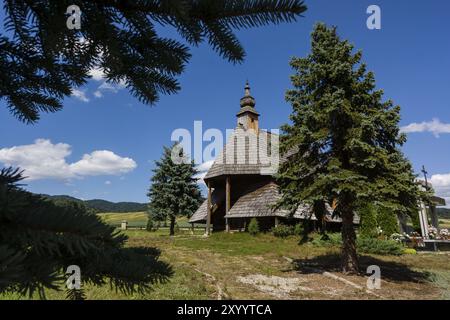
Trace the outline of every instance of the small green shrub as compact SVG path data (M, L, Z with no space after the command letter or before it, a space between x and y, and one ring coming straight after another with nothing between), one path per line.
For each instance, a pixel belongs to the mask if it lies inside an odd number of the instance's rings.
M403 254L417 254L417 251L415 249L411 248L406 248L403 250Z
M342 237L341 233L335 232L336 233L331 233L327 234L328 238L328 242L329 242L334 245L342 245Z
M272 228L272 232L275 237L284 238L285 238L294 234L294 228L295 227L282 224L280 224L275 227Z
M146 229L146 230L150 232L155 231L154 228L154 224L153 220L149 218L147 222Z
M376 238L378 234L377 229L377 214L375 206L371 203L367 203L358 210L360 217L360 226L359 233L362 238Z
M403 253L404 249L403 245L393 240L384 240L369 238L357 238L357 248L360 253L364 253L384 255L400 255Z
M256 235L260 232L259 227L259 226L258 222L256 218L252 218L248 226L248 231L250 234L251 235Z
M356 243L358 252L363 253L385 255L400 255L404 252L404 248L402 244L396 241L392 240L382 240L374 238L366 238L358 237ZM316 238L310 243L316 246L320 246L324 247L331 246L342 246L342 238L340 233L331 233L327 235L326 240L323 236L319 238Z
M284 225L286 224L280 224L275 227L273 227L271 231L275 237L286 238L286 237L295 235L296 236L300 236L304 234L304 229L303 224L299 223L294 226Z
M297 223L299 224L296 224L293 231L294 235L299 236L303 235L304 233L304 228L302 224L301 223Z
M160 225L161 222L159 221L154 220L149 218L146 225L146 231L153 232L157 231L159 229Z
M382 233L385 237L389 237L393 234L399 232L398 219L396 214L389 209L380 207L378 211L377 221Z
M372 203L366 203L359 206L358 213L361 219L359 231L359 235L363 238L377 238L382 235L384 238L388 239L391 235L399 232L398 219L396 214L392 210L381 205L376 206Z
M421 231L421 229L419 216L419 212L417 211L410 215L411 220L414 231L418 232L419 234Z
M342 244L342 238L340 233L326 233L328 234L324 234L319 237L315 238L310 243L316 246L341 246Z
M148 221L147 219L147 221L146 230L150 232L154 232L158 230L162 222L161 218L162 218L161 214L159 214L153 210L153 209L150 205L147 212Z

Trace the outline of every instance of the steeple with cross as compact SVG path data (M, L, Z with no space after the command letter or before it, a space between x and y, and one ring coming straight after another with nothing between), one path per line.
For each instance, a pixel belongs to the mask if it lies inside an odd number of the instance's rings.
M242 128L246 130L251 129L257 132L259 129L259 123L258 125L259 117L259 113L255 109L255 103L256 105L255 99L251 96L249 84L247 80L245 88L245 95L241 98L240 102L240 106L241 106L240 110L237 114L237 124L238 128Z
M428 189L428 181L427 176L428 172L426 170L424 165L423 164L421 172L424 174L425 186L426 189Z

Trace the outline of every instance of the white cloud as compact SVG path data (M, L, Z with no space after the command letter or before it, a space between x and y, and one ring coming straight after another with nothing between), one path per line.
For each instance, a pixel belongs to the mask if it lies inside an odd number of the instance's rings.
M66 159L71 153L71 146L64 143L53 144L50 140L44 139L38 139L32 144L0 149L0 161L7 166L19 167L25 170L24 174L29 180L50 179L61 179L65 180L73 178L81 178L85 176L112 175L120 175L131 171L137 167L136 163L133 159L119 156L110 151L105 150L97 151L83 155L82 159L73 163L67 163Z
M214 160L210 160L210 161L205 162L197 166L196 165L196 170L200 172L204 171L208 171L211 167L214 162Z
M446 133L450 133L450 123L442 123L438 118L434 118L432 121L417 123L412 123L408 125L401 128L401 131L405 133L424 132L431 132L435 137L439 137L440 134Z
M449 207L450 205L450 173L446 173L448 174L436 174L432 175L431 180L432 185L436 193L436 195L441 197L445 199L446 201L447 207Z
M450 173L446 174L438 174L432 175L431 180L432 183L434 187L442 187L449 186L450 188Z
M103 69L99 67L97 67L90 69L88 73L92 78L93 80L97 81L101 81L105 79L105 74Z
M119 89L119 87L118 86L108 82L103 82L98 88L98 90L103 91L110 91L114 93L117 93Z
M105 180L105 185L110 185L113 183L111 181L107 180L106 182Z
M104 81L98 88L98 90L103 91L109 91L115 93L116 93L120 90L126 88L126 82L124 81L120 81L117 83L113 83Z
M210 169L214 162L214 160L210 160L210 161L205 162L197 166L196 165L196 169L199 173L193 177L197 179L198 179L198 184L205 184L204 179L204 178L206 175L208 170Z
M117 155L110 151L106 150L99 151L95 151L90 154L85 154L80 161L74 163L70 165L72 171L82 176L103 175L116 175L126 173L136 168L136 164L134 160L130 158L124 158Z
M97 89L94 93L95 98L99 98L103 97L103 93L105 92L116 93L125 88L126 88L126 81L122 80L117 83L111 83L106 81L106 76L104 70L100 67L95 67L90 70L89 70L88 74L91 76L94 81L102 81L102 83Z
M95 97L99 98L103 97L103 93L107 92L112 93L117 93L121 90L125 88L126 88L126 81L121 80L117 83L113 83L104 81L97 89L94 93Z
M103 95L101 91L97 90L94 92L94 96L97 98L101 98Z
M76 98L84 102L88 102L91 101L87 97L84 91L83 91L76 89L72 89L72 93L71 95Z
M6 148L0 149L0 161L9 166L18 166L25 170L25 175L32 179L55 178L67 178L74 177L68 165L64 159L71 154L71 149L70 145L63 143L52 144L49 140L41 139L37 139L34 144L28 145L17 146L10 148Z

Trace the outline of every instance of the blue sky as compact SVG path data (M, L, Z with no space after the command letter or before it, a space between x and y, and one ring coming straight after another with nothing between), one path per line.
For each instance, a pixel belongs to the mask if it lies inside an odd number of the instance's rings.
M290 88L290 74L289 60L293 56L305 56L309 53L310 34L315 23L321 21L338 27L339 34L353 43L355 47L363 50L363 59L375 73L378 87L384 89L386 98L390 98L402 107L402 126L409 126L408 141L403 149L418 173L424 163L439 193L450 201L450 57L450 2L445 0L433 0L419 6L415 2L403 0L389 1L339 0L307 0L308 10L297 23L246 30L236 32L248 54L243 64L234 65L224 60L206 44L192 50L193 57L179 81L182 89L177 95L165 96L153 107L142 105L123 88L106 88L102 81L91 80L86 86L77 89L85 93L64 99L64 110L53 114L44 114L38 124L26 125L16 120L7 110L4 102L0 100L0 163L25 164L35 179L27 181L27 188L34 192L53 194L67 194L86 199L99 198L115 201L145 201L154 160L160 157L163 145L169 145L172 131L178 128L193 130L194 120L202 120L204 129L217 128L224 131L235 126L235 117L246 79L250 81L252 93L257 102L256 109L261 113L260 127L269 129L278 127L286 121L291 109L284 99L286 89ZM372 4L380 5L382 24L381 30L369 30L366 26L366 8ZM101 91L102 97L95 97L95 91Z

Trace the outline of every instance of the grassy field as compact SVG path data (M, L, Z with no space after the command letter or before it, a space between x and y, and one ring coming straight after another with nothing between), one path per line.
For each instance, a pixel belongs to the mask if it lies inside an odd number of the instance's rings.
M131 212L127 213L99 213L98 216L100 216L104 222L112 225L119 226L123 220L127 220L129 227L145 227L147 223L148 217L147 212Z
M128 226L132 228L145 228L148 220L148 216L146 212L130 212L126 213L99 213L98 215L107 223L118 227L124 219L128 222ZM177 223L180 228L188 228L191 226L188 221L188 217L177 217ZM196 226L201 226L200 224Z
M439 221L439 227L444 228L450 229L450 219L446 219L440 218Z
M309 243L300 245L297 237L291 237L284 239L276 238L269 234L263 234L253 237L246 233L215 233L208 238L202 236L203 230L197 229L195 234L182 230L174 237L167 236L167 230L148 232L144 230L129 230L124 232L130 237L126 245L136 247L153 247L161 250L161 259L170 264L174 272L168 282L155 285L152 291L145 294L125 295L111 290L109 286L99 287L85 286L87 299L326 299L450 299L450 256L446 254L424 254L393 256L362 255L360 259L363 272L370 265L379 265L381 269L382 284L380 290L366 291L367 276L363 273L356 276L343 275L339 271L339 247L318 247ZM48 291L48 299L64 299L64 292ZM18 295L11 294L0 298L7 299L19 299Z

